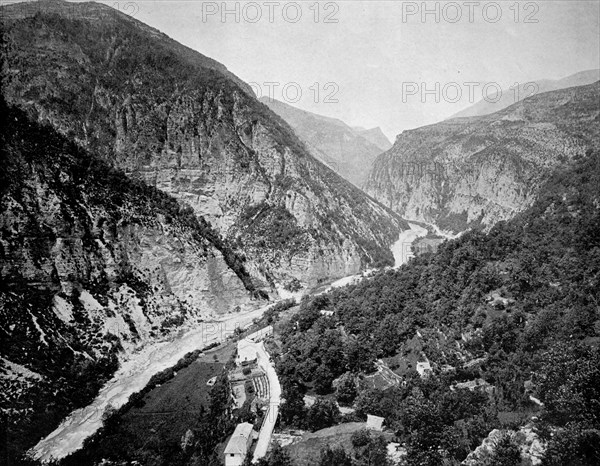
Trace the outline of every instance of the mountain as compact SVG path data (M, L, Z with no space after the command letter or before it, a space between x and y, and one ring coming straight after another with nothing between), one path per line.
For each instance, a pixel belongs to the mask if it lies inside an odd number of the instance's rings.
M171 338L184 326L192 326L214 315L251 306L251 293L256 291L241 258L230 249L208 223L169 195L128 177L47 126L43 126L27 117L21 110L7 106L2 98L0 105L2 132L0 138L0 319L0 377L3 430L9 451L0 451L2 458L16 456L52 430L67 413L89 403L103 383L112 376L119 363L146 345Z
M405 465L596 465L600 457L600 313L600 150L591 150L575 156L569 165L557 167L540 189L532 206L509 221L498 222L488 234L475 229L442 244L437 253L421 255L398 269L379 272L374 277L303 301L291 324L284 320L279 326L281 347L276 364L285 400L280 409L282 429L326 427L341 421L334 399L354 409L354 419L365 420L368 415L381 416L403 448ZM366 441L342 444L348 453L363 458ZM304 394L313 392L325 396L311 408L304 407ZM299 451L290 445L290 453Z
M490 114L501 110L515 103L535 94L591 84L600 80L600 69L582 71L558 80L541 80L520 84L514 88L502 90L502 94L499 100L496 102L489 101L484 99L450 117L450 118L480 116ZM496 98L492 94L490 98Z
M299 109L285 103L263 96L260 100L290 125L299 137L306 145L313 156L329 166L342 176L358 187L362 186L376 156L385 150L381 147L381 143L375 143L369 138L379 138L379 134L385 138L378 127L372 130L355 130L340 120L327 117Z
M535 95L496 113L482 117L458 118L404 132L397 136L393 148L377 157L365 187L365 191L406 218L435 223L442 229L457 232L476 226L490 227L498 221L510 218L533 202L540 185L545 181L554 168L598 145L600 138L600 82L591 85L576 87Z
M392 144L379 127L368 129L361 127L353 127L351 128L361 136L369 141L383 151L385 151L392 147Z
M275 284L288 285L299 281L311 286L323 280L348 275L368 266L393 263L390 247L406 224L397 216L347 182L310 155L288 124L255 99L248 89L223 66L183 46L141 22L101 4L52 1L37 9L31 3L4 6L2 13L7 43L8 79L4 92L8 101L20 107L38 121L47 122L80 145L99 154L108 163L190 205L196 214L205 217L231 246L246 258L245 266L260 287L273 288Z

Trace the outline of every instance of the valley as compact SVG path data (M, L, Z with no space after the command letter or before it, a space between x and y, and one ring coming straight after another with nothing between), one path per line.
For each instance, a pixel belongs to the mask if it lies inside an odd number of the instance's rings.
M83 447L85 439L93 435L103 424L105 417L110 411L118 409L126 403L132 394L142 390L154 375L171 367L188 353L226 342L236 333L236 329L244 329L254 322L261 319L264 313L279 303L275 302L256 309L223 316L217 320L204 322L194 325L190 328L182 327L177 335L166 341L160 341L132 354L122 364L111 380L102 387L91 405L76 410L63 420L58 428L35 445L31 452L32 457L43 462L63 458ZM411 224L411 230L400 232L399 240L392 246L396 262L395 267L399 267L410 259L410 244L420 235L425 235L427 231L415 224ZM353 275L334 281L326 291L357 282L364 275ZM270 436L264 438L259 449L264 451L260 457L264 456L270 440ZM302 297L309 297L313 294L309 291L304 293L296 293L295 298L299 304ZM278 418L274 413L271 423ZM364 276L377 272L372 270Z
M412 2L345 2L311 6L311 21L301 20L302 5L287 4L280 19L250 21L251 2L217 13L210 2L97 2L54 0L8 1L0 7L0 464L14 466L595 466L600 463L600 151L599 2L543 2L538 22L520 21L518 1L498 22L448 21L449 4L416 16ZM494 101L447 97L455 80L510 90ZM282 101L256 96L254 89L282 86ZM336 89L321 102L318 89Z
M153 375L172 366L188 353L221 343L233 335L236 328L243 328L262 316L265 311L273 305L268 305L252 311L226 316L219 320L202 323L190 329L182 328L177 336L170 341L159 342L148 346L139 352L132 355L129 360L124 361L112 379L108 381L91 404L70 414L55 431L39 442L32 450L33 457L45 462L62 458L81 448L85 439L95 433L102 425L105 413L112 409L117 409L126 403L130 396L144 388Z

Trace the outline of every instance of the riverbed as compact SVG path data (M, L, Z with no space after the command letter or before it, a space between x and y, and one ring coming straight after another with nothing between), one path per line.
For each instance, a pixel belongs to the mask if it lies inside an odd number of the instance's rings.
M397 241L392 245L391 250L394 256L394 268L397 268L406 263L414 256L412 249L412 243L419 237L425 236L428 234L428 230L416 224L409 223L410 229L401 232Z
M170 340L157 342L132 355L121 366L112 379L108 381L91 404L70 414L53 432L39 442L31 451L33 457L43 462L63 458L82 447L85 439L92 435L101 427L104 414L112 408L118 408L124 405L132 394L143 389L154 374L173 366L186 354L193 351L224 340L233 333L236 327L244 328L256 318L260 318L267 309L277 303L270 304L249 312L232 314L221 317L218 321L202 323ZM409 223L410 229L400 232L399 239L390 247L394 255L395 268L399 267L412 258L411 244L416 238L427 235L427 230L419 225ZM333 282L324 292L359 281L371 275L377 269L371 269L360 274L344 277ZM299 302L302 292L286 295L281 298L292 298Z
M31 451L33 457L45 463L53 459L60 459L81 448L85 439L93 434L101 427L104 413L111 408L118 408L125 404L132 394L143 389L154 374L173 366L188 353L215 343L224 341L238 327L243 328L256 318L260 318L267 309L275 303L272 303L252 311L227 315L216 321L203 323L171 340L155 343L132 355L121 366L112 379L107 382L89 406L74 411L50 434L39 442Z

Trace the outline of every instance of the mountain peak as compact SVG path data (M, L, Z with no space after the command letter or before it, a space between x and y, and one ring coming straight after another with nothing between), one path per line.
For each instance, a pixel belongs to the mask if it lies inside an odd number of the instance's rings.
M358 187L362 187L373 162L376 156L391 146L379 128L368 130L359 131L340 120L299 109L291 105L264 96L259 100L287 122L306 145L313 156L317 158Z
M369 129L365 129L360 127L356 127L356 129L360 135L378 147L383 151L389 150L392 146L392 144L387 137L383 132L380 127L376 127Z

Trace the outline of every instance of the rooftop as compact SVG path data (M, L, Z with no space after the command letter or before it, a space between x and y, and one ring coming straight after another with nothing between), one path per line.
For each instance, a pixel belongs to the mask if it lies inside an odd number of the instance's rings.
M239 454L246 455L248 442L252 435L253 425L249 423L242 423L238 424L227 445L224 452L226 454Z

